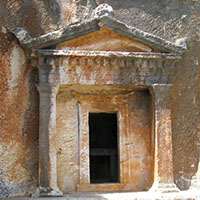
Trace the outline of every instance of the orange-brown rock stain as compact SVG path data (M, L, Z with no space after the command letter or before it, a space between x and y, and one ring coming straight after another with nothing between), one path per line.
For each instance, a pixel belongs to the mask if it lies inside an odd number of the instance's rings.
M9 192L12 193L12 189L17 191L16 195L24 194L28 191L21 186L27 183L27 187L32 182L29 193L32 192L32 188L36 187L37 169L33 169L37 167L36 159L37 155L37 131L37 124L33 121L37 121L35 113L31 116L34 118L30 118L30 113L32 113L34 109L34 104L31 108L29 99L32 94L28 93L32 91L29 84L30 72L30 68L27 63L24 52L19 46L13 38L13 37L8 34L0 34L0 56L0 100L1 104L0 109L0 143L1 147L0 162L0 168L3 173L1 173L1 184L4 184L4 187L8 187Z

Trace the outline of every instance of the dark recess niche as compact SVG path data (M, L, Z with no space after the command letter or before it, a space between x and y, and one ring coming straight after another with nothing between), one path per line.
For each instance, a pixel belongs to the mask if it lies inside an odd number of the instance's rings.
M90 158L90 183L116 183L119 181L118 174L118 152L117 148L118 144L117 139L117 113L89 113L89 136Z

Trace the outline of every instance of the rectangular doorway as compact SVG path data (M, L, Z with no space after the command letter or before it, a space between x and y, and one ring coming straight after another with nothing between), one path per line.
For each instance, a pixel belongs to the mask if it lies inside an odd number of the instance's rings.
M89 113L89 148L90 170L90 183L119 183L118 160L118 142L117 131L118 133L117 126L117 113Z

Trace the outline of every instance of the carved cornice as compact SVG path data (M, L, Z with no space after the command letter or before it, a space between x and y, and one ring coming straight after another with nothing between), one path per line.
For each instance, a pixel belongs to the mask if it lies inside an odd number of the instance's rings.
M89 51L71 51L67 50L63 51L47 50L38 50L39 61L40 81L41 83L62 84L87 84L89 85L94 83L102 85L113 84L120 85L118 84L133 85L144 85L148 86L155 83L167 83L169 74L173 68L175 63L181 56L172 54L152 53L139 53L117 52L107 52L99 51L101 52Z
M102 52L88 51L72 51L64 50L66 51L48 50L40 50L38 56L40 57L39 68L49 67L52 68L80 67L80 66L85 67L89 67L89 66L93 68L98 67L116 67L114 68L123 67L132 67L139 74L143 73L145 70L146 74L148 71L152 73L155 70L159 70L168 71L173 68L175 62L181 58L179 55L170 54L154 53L140 53L118 52L108 52L100 51Z
M81 57L100 57L119 58L132 58L151 59L159 59L176 60L181 59L181 55L180 54L168 53L153 53L149 52L147 53L135 52L131 52L113 51L92 51L74 50L38 50L37 53L38 55L43 56L63 56L74 57L72 56Z

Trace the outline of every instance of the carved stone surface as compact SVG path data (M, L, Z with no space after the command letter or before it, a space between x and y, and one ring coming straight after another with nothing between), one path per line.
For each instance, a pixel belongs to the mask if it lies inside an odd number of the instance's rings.
M180 54L170 53L138 52L114 51L102 51L70 49L69 44L73 47L73 42L66 43L58 46L59 50L38 50L35 55L39 57L39 79L41 84L55 84L64 85L62 87L79 85L80 88L86 85L95 86L94 91L97 89L96 86L102 86L100 87L111 86L114 88L118 85L125 88L130 86L135 87L139 86L145 88L151 86L153 91L154 113L153 121L155 121L155 150L154 183L150 191L168 192L178 191L173 182L172 142L171 129L170 91L172 85L167 85L168 79L168 73L173 67L176 60L180 59ZM90 184L89 177L89 159L88 150L89 146L88 133L88 115L89 109L101 109L100 103L96 102L97 106L93 108L87 108L87 104L92 104L89 99L86 103L77 97L80 103L78 111L80 123L78 121L79 131L78 144L78 148L74 150L78 156L78 160L71 159L70 163L75 163L69 167L74 173L69 175L71 184L69 183L72 190L86 191L111 190L109 191L120 190L136 190L149 186L144 186L144 183L136 184L135 182L138 175L134 174L129 177L129 175L133 173L131 169L135 166L135 162L131 157L135 155L128 155L123 144L120 140L120 159L119 163L120 171L120 183L109 187L106 185L96 185ZM120 102L112 109L109 103L109 109L118 111L124 113L123 108L119 107ZM124 127L119 133L121 141L125 134L130 134L130 132L125 133ZM62 184L59 186L65 191L71 191ZM86 89L79 89L80 96L84 90L90 91ZM67 122L72 124L73 120ZM147 181L150 183L150 176ZM103 107L104 111L108 109ZM66 93L71 93L70 90ZM166 167L167 164L167 171L165 171ZM77 172L76 168L80 169ZM127 155L128 157L123 159ZM124 159L128 162L123 161ZM62 179L59 174L60 179Z

